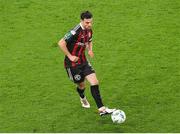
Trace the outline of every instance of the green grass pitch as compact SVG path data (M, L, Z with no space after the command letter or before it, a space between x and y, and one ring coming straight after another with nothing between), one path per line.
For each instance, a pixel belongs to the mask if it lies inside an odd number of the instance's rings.
M0 0L0 132L110 132L114 133L119 132L180 132L180 28L180 0L107 0L101 1L93 0L89 1L81 0L23 0ZM91 96L88 83L86 89L86 95L91 104L91 108L87 110L81 108L78 95L75 91L75 86L68 78L63 66L64 55L59 49L57 45L58 40L63 37L65 33L79 22L79 13L84 10L89 10L94 14L93 38L95 58L90 60L96 71L100 84L101 93L105 104L110 107L114 107L124 110L128 118L124 124L113 124L109 116L103 117L99 117L95 104Z

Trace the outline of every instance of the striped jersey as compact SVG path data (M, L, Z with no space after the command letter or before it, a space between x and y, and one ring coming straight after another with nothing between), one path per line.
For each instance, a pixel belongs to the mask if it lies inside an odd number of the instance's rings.
M71 55L79 57L79 60L76 62L74 62L70 61L68 57L66 56L65 55L64 63L65 67L77 67L75 66L83 64L87 62L85 54L85 50L87 45L88 45L88 43L92 41L92 31L93 30L89 29L88 30L83 28L81 24L81 23L79 24L67 33L65 34L64 39L65 40L67 44L66 46L68 50L71 54Z

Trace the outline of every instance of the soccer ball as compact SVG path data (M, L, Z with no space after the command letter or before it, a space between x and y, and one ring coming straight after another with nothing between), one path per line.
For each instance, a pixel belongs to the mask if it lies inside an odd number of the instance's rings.
M125 111L120 110L116 110L111 114L111 118L114 124L115 123L119 123L119 124L124 122L126 120L126 116L124 112Z

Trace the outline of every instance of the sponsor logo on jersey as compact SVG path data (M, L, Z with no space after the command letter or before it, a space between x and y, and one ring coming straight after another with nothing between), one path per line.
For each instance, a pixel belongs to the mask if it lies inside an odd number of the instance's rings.
M80 42L78 42L78 46L85 46L85 44Z
M76 43L79 45L77 46L84 46L88 45L88 42L84 43L80 42Z

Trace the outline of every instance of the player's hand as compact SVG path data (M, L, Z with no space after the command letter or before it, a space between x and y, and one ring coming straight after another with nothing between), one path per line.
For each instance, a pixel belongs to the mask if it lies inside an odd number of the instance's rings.
M89 49L88 54L92 59L94 56L94 54L92 50L90 50Z
M80 58L76 56L72 56L72 55L68 57L72 62L77 62L79 59Z

